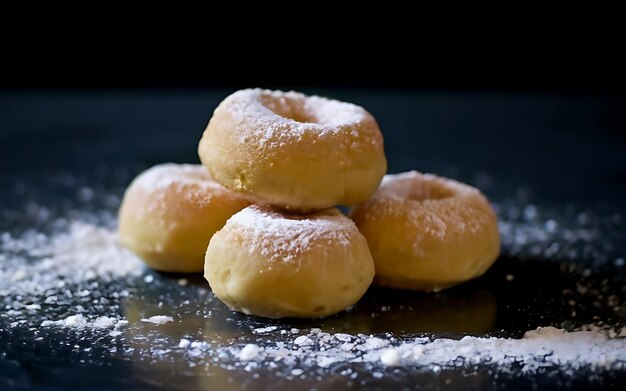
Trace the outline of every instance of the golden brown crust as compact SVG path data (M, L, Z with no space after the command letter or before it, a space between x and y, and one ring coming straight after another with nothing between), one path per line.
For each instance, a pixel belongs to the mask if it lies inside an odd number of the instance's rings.
M497 222L494 212L485 197L476 189L458 182L432 175L411 172L397 175L387 175L379 189L370 200L352 210L350 216L368 241L376 267L376 284L399 288L432 291L440 290L481 275L488 269L498 256L500 248Z
M261 198L271 204L298 211L318 210L340 204L353 204L365 201L377 188L386 169L382 135L374 118L361 107L314 96L310 97L294 92L287 93L256 89L239 91L226 98L216 109L203 135L198 148L200 159L218 182L230 189L247 193Z
M173 272L202 272L204 263L204 254L209 241L213 234L222 227L230 216L250 204L249 200L236 193L224 188L212 180L209 174L202 165L163 164L155 166L141 174L131 183L124 196L119 214L119 229L121 242L154 269Z
M232 308L245 313L272 318L291 317L324 317L338 312L357 302L369 287L374 274L374 265L365 240L351 221L334 208L306 216L285 214L269 207L251 206L234 215L220 231L212 238L206 253L205 277L211 286L215 295Z

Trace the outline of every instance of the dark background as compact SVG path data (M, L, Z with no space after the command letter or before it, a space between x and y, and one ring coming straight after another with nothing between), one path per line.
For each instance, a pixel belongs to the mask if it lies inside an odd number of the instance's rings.
M532 18L516 24L504 19L488 25L473 21L428 24L426 14L405 29L391 29L374 19L353 16L349 20L328 11L325 18L313 21L303 15L291 20L268 19L221 21L233 17L222 13L198 14L199 21L182 21L171 15L169 19L151 19L148 14L93 18L66 20L45 17L3 27L0 72L0 164L36 171L41 167L73 170L89 162L118 160L122 146L131 148L125 156L146 166L168 160L197 162L197 141L218 102L236 89L254 87L300 90L308 94L318 94L363 105L375 115L383 130L390 173L416 168L468 181L480 172L510 179L515 186L528 185L558 199L586 201L618 197L626 184L626 61L623 55L623 28L606 17L569 18L565 14L548 28ZM53 144L63 146L75 145L69 155L43 153ZM607 187L593 187L580 180L581 171L595 178ZM215 27L219 20L228 27ZM466 171L445 168L449 165Z
M202 23L175 20L151 22L152 26L134 25L132 16L125 22L113 19L97 22L88 19L69 22L45 19L3 28L0 88L7 89L163 89L268 87L305 89L312 87L379 89L520 92L559 94L624 95L625 87L622 28L608 20L599 19L571 20L572 26L553 25L546 32L533 20L510 26L507 20L486 27L477 21L468 25L424 25L416 20L412 29L392 30L371 20L348 25L340 18L297 23L269 19L267 25L249 26L244 19L220 29L212 25L219 14L213 14ZM334 25L343 25L344 31L335 31ZM149 20L144 14L136 23ZM352 22L361 20L352 16Z

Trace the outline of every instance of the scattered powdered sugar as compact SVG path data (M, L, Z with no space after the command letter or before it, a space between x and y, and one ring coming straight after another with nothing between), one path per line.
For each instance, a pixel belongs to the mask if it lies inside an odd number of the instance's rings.
M314 214L302 215L280 213L268 207L252 205L235 214L227 222L224 231L232 230L232 234L244 236L247 242L241 244L246 246L250 252L261 252L268 260L290 262L300 254L309 249L316 243L322 242L345 245L349 245L351 236L356 230L355 224L336 209L329 209Z
M239 359L243 361L246 361L255 360L259 358L259 353L261 352L261 348L258 345L254 344L248 344L243 347L239 353Z
M81 221L70 221L68 231L49 236L32 229L15 238L9 233L0 234L0 248L7 260L0 263L0 292L4 297L10 293L41 297L45 300L54 301L56 296L45 294L50 290L59 288L67 284L81 285L86 281L97 280L101 282L115 281L121 277L136 276L140 275L144 269L142 262L120 245L117 231ZM88 296L91 291L84 289L71 294Z
M88 323L87 319L81 314L76 315L71 315L64 319L56 321L51 321L47 320L41 323L41 327L53 326L68 327L72 327L81 328L85 327Z
M258 328L252 329L253 333L258 334L262 334L269 333L274 331L279 327L277 326L267 326L269 327Z
M128 321L106 316L92 317L94 316L85 316L82 314L76 314L56 321L46 320L41 323L41 327L58 327L78 329L89 329L93 330L113 328L118 328L127 324L128 324Z
M344 341L348 338L347 334L330 334L314 328L310 333L291 339L264 343L263 348L255 344L248 344L241 348L237 346L225 347L216 347L202 341L195 344L195 349L199 349L204 353L189 359L213 357L219 357L221 365L237 367L248 361L257 361L260 365L275 368L278 362L287 368L285 376L298 376L318 368L325 368L346 363L361 364L372 370L382 366L420 368L430 371L438 371L444 368L474 367L478 365L489 365L501 371L507 371L521 366L524 373L534 373L540 370L557 367L570 374L584 367L611 369L626 369L626 339L614 336L610 338L605 330L568 332L551 326L528 331L521 339L466 336L458 340L445 338L433 339L426 337L415 338L411 340L400 340L393 337L379 337L360 334L348 336L355 342L346 348ZM294 375L293 369L299 373Z
M188 339L183 339L185 338L181 339L178 345L179 348L183 348L184 349L188 348L191 344L191 341Z
M508 200L494 205L498 218L498 222L504 254L522 260L533 259L552 260L562 262L576 269L582 262L604 267L611 264L619 268L624 266L623 258L619 256L612 258L612 254L618 253L624 248L622 215L615 213L602 215L587 209L578 209L569 205L563 210L552 208L540 208L533 204L527 204L521 208L516 200Z
M161 325L166 323L173 322L173 318L171 316L161 315L155 315L157 316L152 316L148 318L142 318L141 321L143 322L150 323L158 325Z
M143 263L120 245L116 231L91 221L98 219L85 215L85 220L68 220L61 218L50 222L55 233L47 235L44 227L40 230L29 229L15 236L7 232L0 235L0 302L7 311L6 315L19 319L9 324L14 327L24 325L85 331L110 330L111 334L121 333L118 329L128 323L117 314L117 305L113 301L130 296L129 288L108 289L119 282L139 277L145 270ZM103 216L102 222L111 220L109 216Z

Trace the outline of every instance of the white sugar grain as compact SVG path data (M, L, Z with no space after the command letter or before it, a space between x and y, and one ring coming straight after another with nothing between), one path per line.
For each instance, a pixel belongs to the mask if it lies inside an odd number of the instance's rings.
M261 350L261 349L258 345L254 344L246 344L241 350L239 354L239 358L243 361L249 361L257 359Z
M166 323L173 322L173 318L171 316L163 315L157 315L147 318L142 318L141 321L147 323L149 323L157 325L161 325Z
M380 357L380 360L384 366L397 366L400 362L400 355L399 355L397 350L392 348L393 349L388 349L383 352Z
M277 327L279 326L269 326L261 328L256 328L251 331L256 334L263 334L272 332L279 328Z

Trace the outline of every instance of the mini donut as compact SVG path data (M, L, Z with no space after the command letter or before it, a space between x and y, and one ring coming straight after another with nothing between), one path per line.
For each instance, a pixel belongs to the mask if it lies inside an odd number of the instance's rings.
M413 171L395 175L386 175L380 187L369 201L352 209L350 216L367 240L375 263L376 271L375 284L397 288L430 291L437 291L481 275L495 262L500 250L500 242L496 216L484 195L477 189L453 180Z
M365 239L357 229L353 222L335 208L327 209L310 215L287 214L266 206L249 206L231 217L223 228L212 237L206 253L205 277L217 297L234 310L249 314L271 318L294 317L322 317L337 313L356 303L367 290L374 276L374 265Z
M213 234L220 229L232 215L250 204L248 200L238 193L226 189L214 181L203 165L173 164L169 163L155 166L142 173L133 181L125 192L119 213L119 231L121 242L154 269L171 272L202 272L204 263L204 254L209 241Z
M383 147L383 138L375 119L364 108L351 104L316 96L308 96L295 92L286 92L257 89L247 89L236 92L224 99L216 109L199 143L198 152L201 160L218 182L230 189L254 195L272 205L297 211L312 211L339 205L353 205L364 201L370 197L379 185L387 165Z

